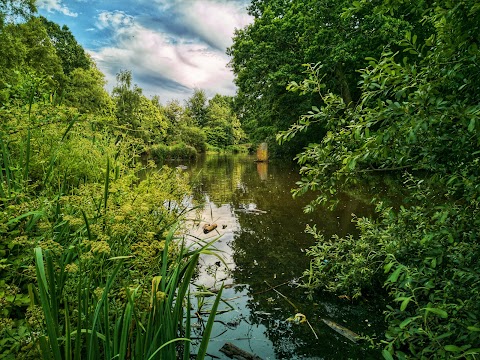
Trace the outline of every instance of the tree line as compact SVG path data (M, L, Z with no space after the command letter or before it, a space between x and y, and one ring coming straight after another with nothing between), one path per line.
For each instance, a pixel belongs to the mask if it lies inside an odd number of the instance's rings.
M3 107L28 98L28 86L35 86L35 98L49 94L54 97L57 104L77 109L82 116L96 117L101 124L117 128L119 136L132 136L141 142L141 152L149 153L153 145L186 147L195 152L205 152L208 146L215 151L245 142L246 138L241 126L234 104L235 98L218 94L209 100L203 89L194 89L192 95L183 104L177 100L172 100L163 106L158 95L148 99L134 82L132 71L121 70L116 77L117 82L110 95L105 89L105 77L91 58L77 41L67 26L60 26L41 16L36 15L33 3L27 2L19 3L7 1L3 3L0 41L3 51L0 57L0 65L4 70L0 76L0 101Z

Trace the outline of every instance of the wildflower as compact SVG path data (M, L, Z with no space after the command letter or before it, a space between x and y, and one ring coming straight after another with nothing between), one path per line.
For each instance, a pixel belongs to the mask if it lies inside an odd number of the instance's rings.
M77 264L73 263L71 264L67 264L65 268L66 272L71 273L76 273L78 271L78 267Z
M91 242L91 249L92 253L102 255L102 254L106 255L110 254L111 249L109 245L106 241L100 240L102 241Z
M96 298L99 299L102 297L104 290L105 289L101 287L97 287L94 291L95 292L93 292Z
M39 243L39 246L44 250L51 250L52 252L56 254L60 254L63 252L63 248L60 244L55 241L51 239L47 239L49 240L45 240Z

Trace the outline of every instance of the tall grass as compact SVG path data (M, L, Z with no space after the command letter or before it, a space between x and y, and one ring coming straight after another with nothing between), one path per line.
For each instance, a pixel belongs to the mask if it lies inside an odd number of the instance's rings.
M120 257L108 259L116 265L108 278L99 300L88 285L96 275L85 269L80 269L87 275L80 278L77 287L77 299L67 299L64 289L69 274L64 267L71 259L79 257L77 249L73 247L56 259L50 250L35 249L35 266L37 275L38 289L34 297L41 307L45 318L45 334L40 337L41 352L43 359L85 359L89 360L102 359L175 359L181 356L186 360L190 355L190 310L189 287L201 253L208 250L209 244L197 249L182 247L175 259L169 260L169 247L174 245L173 238L174 231L170 231L166 239L161 272L153 278L150 296L150 307L146 310L140 309L136 301L139 296L139 289L126 289L127 299L121 311L112 311L110 306L115 294L111 292L116 283L119 270L128 265L129 257ZM221 297L221 290L217 296L207 323L197 356L200 360L205 358L208 341L211 331L216 310ZM71 316L75 312L76 324Z

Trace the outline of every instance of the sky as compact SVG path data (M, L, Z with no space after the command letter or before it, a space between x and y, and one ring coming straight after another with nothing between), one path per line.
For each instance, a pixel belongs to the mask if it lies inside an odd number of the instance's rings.
M232 37L235 29L244 27L252 21L246 10L250 0L37 0L37 7L40 14L62 26L66 24L77 40L92 57L101 71L105 74L107 82L107 91L111 91L116 82L115 76L121 70L131 70L134 83L138 85L146 96L159 95L162 104L174 99L182 101L190 97L195 88L203 89L210 98L217 93L224 95L234 95L233 74L227 65L230 59L225 52L232 43Z

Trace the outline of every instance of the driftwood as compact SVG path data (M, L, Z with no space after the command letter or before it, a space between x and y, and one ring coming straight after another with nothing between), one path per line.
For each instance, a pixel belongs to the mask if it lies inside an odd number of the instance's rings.
M222 352L232 359L241 360L262 360L261 358L255 355L245 351L239 348L231 343L228 342L224 344L220 350Z
M356 343L360 336L354 332L330 320L324 319L322 319L323 322L338 333L342 335L353 342Z
M217 224L215 223L211 224L206 224L203 226L203 230L204 234L206 234L216 229L217 228Z

